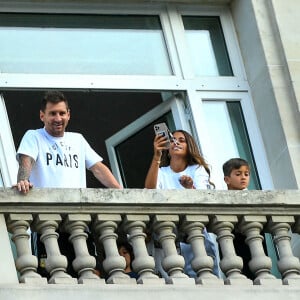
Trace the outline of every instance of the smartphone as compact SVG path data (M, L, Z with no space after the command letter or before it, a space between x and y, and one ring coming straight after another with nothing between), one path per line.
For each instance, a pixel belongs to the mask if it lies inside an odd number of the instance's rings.
M163 136L167 138L166 141L166 147L170 148L170 143L169 130L166 124L164 123L158 123L160 124L155 124L154 127L154 131L156 135L158 135Z

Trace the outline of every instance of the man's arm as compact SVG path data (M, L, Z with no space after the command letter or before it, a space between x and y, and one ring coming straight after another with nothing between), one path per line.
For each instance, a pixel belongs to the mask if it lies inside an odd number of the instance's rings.
M19 166L17 178L17 182L16 186L19 192L21 192L25 194L33 187L32 183L29 182L29 179L32 168L35 162L33 158L29 156L21 154L19 156Z
M105 186L109 188L121 188L121 186L117 181L111 172L108 167L101 162L97 162L97 163L90 168L90 169L95 177Z

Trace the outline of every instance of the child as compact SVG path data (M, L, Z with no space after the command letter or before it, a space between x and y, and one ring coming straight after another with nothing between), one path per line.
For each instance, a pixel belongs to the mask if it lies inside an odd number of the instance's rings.
M125 270L125 274L129 275L132 278L138 279L138 274L133 271L132 268L132 261L134 260L134 256L132 247L129 243L124 241L125 242L119 242L118 245L118 249L119 255L123 256L125 258L126 266L124 272Z
M250 167L247 161L243 159L239 158L232 158L223 164L223 166L224 180L227 185L228 190L243 190L247 189L249 184L250 178Z
M228 190L246 190L248 187L250 179L250 168L249 164L246 160L239 158L232 158L224 163L223 166L224 180L227 185ZM255 278L249 268L248 264L251 259L251 254L248 246L245 242L245 236L238 232L234 232L235 236L233 241L235 249L237 255L243 258L243 266L242 273L250 279L254 279Z

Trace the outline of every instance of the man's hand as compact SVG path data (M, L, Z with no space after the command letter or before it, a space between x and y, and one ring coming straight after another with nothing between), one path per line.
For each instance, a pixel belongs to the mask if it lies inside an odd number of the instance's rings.
M33 184L29 182L29 177L33 166L35 162L33 158L29 156L21 154L20 153L19 160L19 167L17 179L17 184L13 187L17 187L18 191L25 194L29 192L29 191L33 186Z
M15 185L12 187L16 187L18 191L25 194L29 192L29 191L33 186L34 185L27 180L22 180L20 181Z

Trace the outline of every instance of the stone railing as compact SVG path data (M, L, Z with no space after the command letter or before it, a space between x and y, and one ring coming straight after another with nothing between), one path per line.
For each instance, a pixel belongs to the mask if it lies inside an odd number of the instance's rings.
M291 232L300 233L300 191L250 191L148 190L126 189L122 190L104 189L34 189L24 196L13 189L0 189L0 236L2 245L0 275L0 285L21 283L27 286L37 286L48 283L64 285L86 284L90 286L113 284L120 285L133 284L161 286L169 285L206 286L269 286L291 286L300 288L300 266L299 259L293 255L291 244ZM220 266L223 275L219 277L213 274L213 259L206 254L203 231L204 227L215 235L221 255ZM253 281L242 274L243 259L237 256L233 242L235 232L243 235L251 253L249 267L253 275ZM124 273L125 259L118 254L117 241L120 237L127 239L133 247L134 253L133 269L138 275L137 281ZM46 249L45 268L48 276L44 277L38 273L38 259L32 253L29 241L30 231L38 234ZM63 232L68 233L75 255L72 265L77 277L68 274L67 258L61 254L58 242L58 235ZM161 263L169 277L161 279L155 271L155 262L153 257L149 255L149 237L155 237L165 256ZM184 258L178 253L177 244L182 240L190 244L193 252L192 266L196 274L196 278L189 278L184 272ZM263 245L264 234L272 236L279 257L277 266L282 278L276 278L271 271L272 263ZM101 266L107 275L105 279L95 274L96 258L88 252L87 241L88 233L92 238L99 252ZM16 246L16 254L11 249L11 244Z

